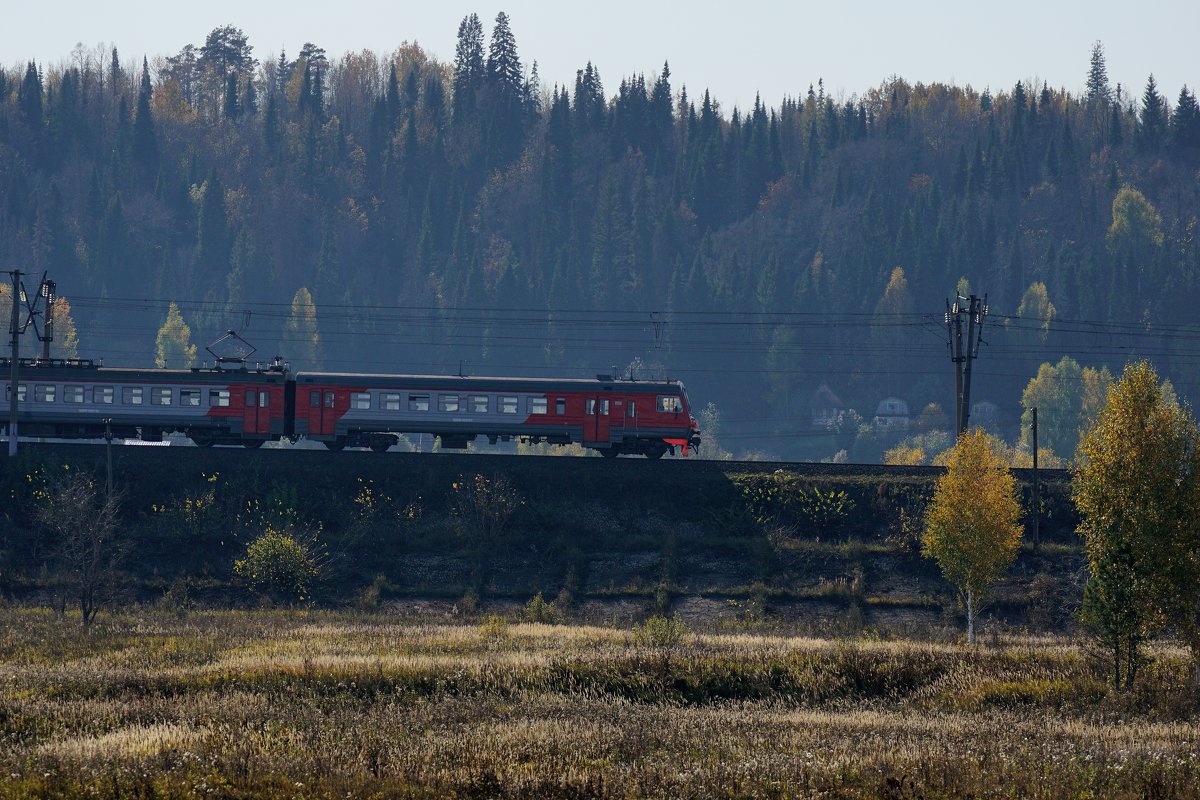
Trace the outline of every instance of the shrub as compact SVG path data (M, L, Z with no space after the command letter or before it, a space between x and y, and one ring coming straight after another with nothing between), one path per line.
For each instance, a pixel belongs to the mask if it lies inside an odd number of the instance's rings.
M656 615L650 617L643 623L635 627L633 632L635 644L640 647L651 647L661 649L672 649L682 644L689 634L688 628L678 616L668 617Z
M525 605L524 614L526 621L534 623L557 624L562 621L562 615L553 603L546 603L541 591Z
M312 537L297 534L290 525L282 528L270 525L248 546L244 557L235 562L233 569L235 576L253 591L277 601L287 600L304 601L310 598L313 585L321 575L323 566L320 547L314 543L306 540Z

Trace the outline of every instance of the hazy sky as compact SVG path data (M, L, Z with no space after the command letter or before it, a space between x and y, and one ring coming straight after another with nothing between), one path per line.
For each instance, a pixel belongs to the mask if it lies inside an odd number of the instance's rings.
M486 4L459 0L323 2L232 2L225 0L168 3L137 1L58 0L49 4L10 2L0 32L0 63L15 67L31 59L52 63L67 60L74 46L117 45L123 61L172 54L188 43L202 44L208 30L231 23L246 31L259 59L285 48L293 57L307 40L325 48L331 57L353 49L387 53L404 41L416 41L439 60L452 61L458 23L466 13L478 13L490 38L491 22L501 9L509 13L523 63L538 60L543 85L574 81L575 71L591 60L599 69L608 95L613 95L623 75L657 72L668 59L676 92L685 84L694 97L709 87L725 109L752 104L756 91L772 106L785 95L801 94L821 76L832 94L859 94L895 73L913 82L941 81L997 90L1031 78L1076 92L1083 87L1092 42L1103 41L1111 82L1131 86L1139 97L1150 72L1173 105L1182 85L1200 86L1200 61L1195 44L1200 33L1200 1L1148 0L1138 3L1072 0L1011 0L993 3L922 0L818 3L696 0L688 3L630 2L552 3L517 0Z

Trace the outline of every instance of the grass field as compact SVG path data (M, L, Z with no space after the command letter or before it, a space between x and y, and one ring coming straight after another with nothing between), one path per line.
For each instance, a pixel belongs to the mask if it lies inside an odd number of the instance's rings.
M435 624L386 616L294 611L172 613L134 609L101 618L90 635L42 610L0 608L0 793L7 797L358 797L925 797L1194 797L1200 782L1200 728L1182 651L1160 646L1138 692L1117 698L1107 695L1102 673L1078 643L1054 638L1004 638L970 649L954 642L712 635L660 631L520 624L493 617L469 624Z

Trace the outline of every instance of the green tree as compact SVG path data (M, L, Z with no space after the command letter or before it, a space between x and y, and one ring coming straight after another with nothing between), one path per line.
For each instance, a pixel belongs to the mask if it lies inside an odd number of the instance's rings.
M1017 555L1022 531L1020 524L1021 510L1014 479L1005 460L1000 454L1002 445L986 433L976 430L962 435L949 457L946 474L939 480L927 514L923 542L923 553L937 561L945 577L957 587L966 604L968 644L973 644L978 599L1007 571Z
M303 287L295 293L292 301L290 314L283 327L283 344L293 355L289 360L300 369L316 370L321 368L323 361L316 306L308 289Z
M1169 120L1166 102L1158 90L1153 74L1150 74L1144 91L1138 123L1137 140L1139 147L1146 152L1156 153L1160 150L1166 139Z
M1056 314L1056 309L1050 300L1047 288L1045 283L1039 281L1031 284L1023 295L1016 315L1026 328L1032 325L1036 325L1038 339L1044 343L1048 334L1050 326Z
M1075 452L1082 430L1088 426L1098 411L1112 378L1106 367L1099 369L1081 367L1074 359L1064 356L1057 364L1043 363L1022 393L1023 421L1021 439L1026 448L1032 445L1031 425L1033 408L1037 408L1039 416L1039 446L1068 457Z
M1200 155L1200 107L1195 96L1185 84L1181 91L1171 118L1171 139L1173 147L1182 156L1193 161Z
M1085 98L1089 104L1094 103L1106 104L1112 100L1112 91L1109 83L1103 47L1102 42L1096 41L1093 45L1090 58L1088 75L1086 83Z
M1177 403L1169 384L1161 383L1151 364L1141 362L1129 365L1119 381L1111 387L1099 417L1080 442L1071 490L1080 516L1079 532L1084 538L1089 574L1081 617L1109 655L1113 689L1129 690L1144 659L1143 644L1171 619L1188 638L1195 656L1200 656L1197 617L1197 548L1197 521L1200 514L1200 431L1191 415Z
M138 162L147 167L153 165L157 159L157 141L153 116L151 107L152 88L149 73L148 62L144 57L133 132L133 155Z
M188 369L195 365L197 349L191 342L191 330L185 321L177 305L173 301L169 306L166 318L159 330L156 339L156 366L161 369Z
M1106 234L1106 243L1114 262L1113 279L1113 296L1125 298L1125 305L1137 317L1141 317L1140 309L1130 304L1148 294L1164 242L1163 221L1158 211L1141 192L1129 186L1123 186L1117 193L1112 204L1112 222Z

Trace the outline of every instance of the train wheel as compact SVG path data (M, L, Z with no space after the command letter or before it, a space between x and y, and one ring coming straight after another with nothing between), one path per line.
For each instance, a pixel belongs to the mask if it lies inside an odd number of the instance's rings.
M338 439L336 440L324 442L326 448L331 451L342 451L346 446L346 441L343 439Z
M385 440L375 440L370 443L370 448L373 452L380 453L387 452L393 443Z
M668 446L664 444L656 444L652 445L649 445L645 451L646 457L652 460L657 460L662 458L668 450Z
M214 437L209 431L189 431L188 435L197 447L201 447L205 448L213 446L215 441Z
M257 439L244 439L241 444L248 449L258 449L263 445L265 440Z
M619 453L619 447L614 445L608 448L599 450L603 457L608 458L615 458Z

